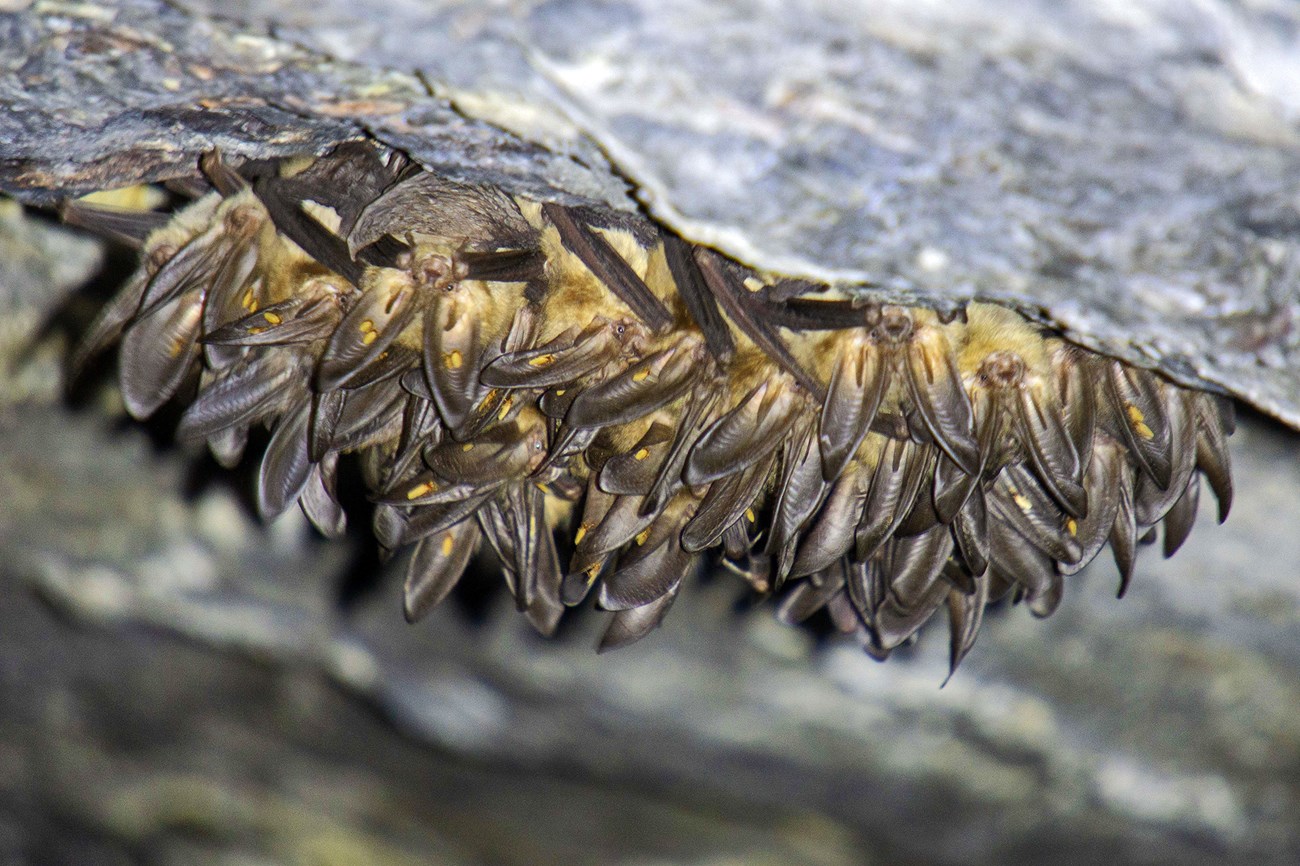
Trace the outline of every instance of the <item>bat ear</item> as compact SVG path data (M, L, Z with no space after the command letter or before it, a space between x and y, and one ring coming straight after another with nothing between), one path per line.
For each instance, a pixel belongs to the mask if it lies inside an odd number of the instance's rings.
M832 371L820 419L819 442L822 458L823 478L833 482L856 452L870 428L889 384L889 367L868 339L856 337L847 342Z
M592 326L578 334L571 328L543 346L506 353L492 360L482 371L481 381L490 387L513 388L546 388L566 384L590 375L613 360L620 353L620 347L611 330L602 324Z
M925 481L935 471L932 451L909 440L887 438L874 472L868 494L862 508L862 520L855 532L855 558L862 561L869 559L889 539L911 511Z
M175 394L185 380L196 368L199 353L197 340L200 328L202 308L202 290L196 289L173 299L137 321L125 331L119 354L119 380L126 408L135 419L143 419L152 415Z
M376 362L393 343L395 339L415 321L421 305L421 296L407 274L397 271L385 271L367 287L339 323L330 337L316 369L315 385L318 391L334 390L349 385L370 365Z
M598 646L598 652L602 653L629 645L643 638L660 625L676 598L680 587L679 583L658 599L641 606L614 612Z
M689 553L701 552L716 545L726 530L738 521L744 519L761 494L768 475L775 461L775 453L760 462L712 482L692 517L682 529L680 544Z
M282 417L277 424L260 467L257 492L258 509L263 518L269 520L278 516L296 502L308 483L313 465L308 452L308 429L310 413L310 403L306 398Z
M409 623L419 622L454 589L480 544L481 531L476 520L466 519L440 532L429 535L417 542L407 567L404 590L404 614Z
M288 357L280 354L266 354L238 364L199 391L197 398L183 413L177 431L177 437L184 441L201 441L226 429L240 426L245 427L261 419L287 401L287 396L299 373Z
M871 604L857 608L869 627L875 647L881 652L889 652L915 634L946 600L951 585L941 576L953 548L952 536L948 528L938 525L918 535L892 539L887 543L888 555L879 562L879 578L888 591L881 592L879 588L867 594ZM860 603L855 594L851 594L856 606Z
M982 623L983 612L989 600L990 579L984 576L979 576L974 579L975 589L970 593L950 589L948 596L949 626L950 635L948 680L952 677L962 661L973 647Z
M1196 430L1196 468L1205 475L1218 502L1218 523L1224 523L1231 508L1233 491L1229 454L1226 439L1229 424L1224 421L1223 412L1232 413L1231 403L1209 394L1188 395L1192 401Z
M1077 538L1077 521L1063 515L1032 473L1022 464L1013 464L1004 468L991 488L989 505L998 521L1012 528L1035 547L1053 560L1069 565L1077 564L1082 558L1082 548ZM1075 533L1070 531L1069 526L1075 526Z
M940 449L967 475L979 476L982 470L980 450L974 433L973 412L969 398L962 384L955 356L947 338L939 328L921 327L915 330L906 348L906 366L909 391L924 425Z
M1132 368L1118 361L1113 361L1106 365L1103 391L1113 427L1117 428L1142 471L1162 490L1167 489L1172 479L1171 431L1165 408L1160 382L1153 374Z
M870 481L867 470L854 459L843 470L833 484L828 495L813 517L809 528L800 541L791 572L794 577L811 575L829 568L852 548L857 527L861 519Z
M645 416L681 397L692 387L702 373L704 356L700 342L687 336L673 346L652 354L616 375L580 391L565 416L565 424L575 428L603 427L629 423Z
M1083 483L1085 464L1076 450L1071 435L1065 425L1063 415L1043 391L1026 385L1019 388L1015 405L1016 428L1020 442L1027 453L1039 479L1061 507L1073 517L1080 518L1087 514L1088 496Z
M600 489L608 493L644 496L649 492L673 442L674 432L670 426L655 420L645 433L627 452L614 455L605 462L598 475Z
M223 326L207 332L201 341L205 346L222 346L237 347L286 345L308 343L328 338L340 321L340 310L331 300L322 297L308 299L293 297L279 303L270 305Z
M732 409L706 429L695 444L686 463L684 477L687 483L693 485L704 484L748 467L775 451L783 442L805 406L789 386L783 380L772 380L756 386Z
M989 565L989 547L987 506L983 490L977 485L951 522L951 531L966 569L955 569L950 573L961 581L958 587L967 592L973 591L973 579L985 575Z
M845 564L841 561L836 561L831 567L812 573L807 579L795 583L779 604L776 615L780 621L792 625L803 622L819 610L825 608L830 599L845 592Z

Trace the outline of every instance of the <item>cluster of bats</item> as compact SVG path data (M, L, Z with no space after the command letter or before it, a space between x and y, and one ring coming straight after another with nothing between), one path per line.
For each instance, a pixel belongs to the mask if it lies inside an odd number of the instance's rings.
M688 576L711 557L780 599L779 615L794 622L821 611L881 659L946 607L954 668L972 647L987 603L1009 594L1043 616L1056 609L1064 581L1110 544L1126 587L1138 548L1162 523L1164 553L1173 554L1192 528L1203 475L1226 515L1232 492L1226 441L1233 421L1227 401L1080 348L1009 308L973 302L951 315L756 272L635 216L526 200L490 186L456 182L418 168L395 151L353 142L318 158L230 166L214 152L201 161L206 183L189 183L192 200L170 212L123 210L85 200L67 203L64 217L138 247L142 265L90 328L76 365L119 339L120 382L127 409L144 418L175 397L188 400L177 435L206 443L225 466L239 462L254 424L273 431L259 467L258 504L268 519L296 504L328 536L346 526L335 488L339 458L358 459L374 506L374 532L386 552L407 548L406 613L414 621L447 596L478 552L493 553L521 612L544 634L594 590L599 608L612 612L601 649L636 641L660 623Z

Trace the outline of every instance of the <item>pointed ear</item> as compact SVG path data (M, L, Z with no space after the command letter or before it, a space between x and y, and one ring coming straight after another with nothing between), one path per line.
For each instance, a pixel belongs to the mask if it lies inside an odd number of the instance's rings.
M698 553L716 545L726 530L749 513L752 522L752 507L759 496L775 461L775 453L743 470L713 481L692 517L682 529L680 543L684 550L690 553Z
M816 425L814 421L797 422L784 448L782 459L782 470L777 483L766 551L772 559L772 582L775 587L780 587L788 576L793 565L799 536L826 495L829 487L823 479L821 456L817 440Z
M623 610L647 604L674 590L695 565L696 557L682 548L679 540L683 524L691 518L694 504L680 497L662 512L649 527L639 533L625 547L614 570L603 579L599 596L600 607L609 610Z
M404 591L404 610L407 621L413 623L420 621L449 594L459 581L480 543L481 532L475 519L465 519L449 528L421 539L416 545L407 567Z
M575 555L587 560L614 551L630 542L656 519L658 513L642 514L642 496L615 496L607 509L599 517L599 522L581 534L575 545ZM588 518L584 513L583 527L587 526Z
M1170 483L1164 488L1159 488L1149 475L1140 474L1136 480L1134 501L1136 518L1139 525L1153 527L1161 521L1184 493L1191 477L1195 474L1197 435L1192 406L1180 389L1169 386L1164 388L1165 417L1169 430L1169 443Z
M1098 368L1080 350L1063 343L1052 354L1054 388L1063 423L1076 453L1085 461L1092 452L1097 419Z
M486 390L479 380L487 338L481 331L479 320L463 301L454 297L437 296L427 306L423 323L423 367L427 383L446 427L457 432L466 424Z
M1068 514L1076 518L1085 516L1088 508L1088 495L1083 485L1084 461L1077 452L1058 406L1041 390L1026 385L1018 389L1014 409L1018 437L1044 487Z
M1166 412L1161 384L1155 375L1143 370L1132 368L1118 361L1112 361L1106 367L1103 388L1113 425L1118 429L1139 467L1161 490L1168 489L1172 478L1171 432Z
M643 638L660 625L677 596L679 587L675 587L665 594L645 605L615 612L601 638L598 648L599 654L629 645Z
M299 503L306 517L326 538L335 539L344 537L347 526L347 518L334 492L337 461L337 455L329 455L325 461L314 465L307 485L299 499Z
M287 403L292 386L301 384L300 372L286 356L278 354L265 354L238 364L203 388L181 417L176 436L183 441L198 442L231 427L246 426L259 420L281 404Z
M582 390L571 405L565 417L565 424L577 428L591 428L626 424L641 418L683 396L702 375L704 356L702 345L694 338L688 336L670 347L650 355L616 375Z
M614 455L607 460L598 475L598 482L601 489L608 493L645 496L651 488L673 440L673 429L666 424L655 420L642 437L627 452Z
M792 576L798 577L812 574L829 568L852 548L856 529L860 521L870 481L864 467L854 459L842 472L813 518L812 523L800 542L791 572Z
M335 329L328 342L317 366L315 381L317 391L328 391L347 386L367 367L379 359L401 333L415 321L422 304L420 293L403 272L388 271L373 282L360 296Z
M1138 529L1135 518L1133 502L1133 481L1131 473L1126 470L1120 473L1117 491L1117 506L1115 522L1111 529L1109 539L1114 559L1120 574L1120 581L1116 597L1122 598L1126 593L1131 581L1136 558L1138 538Z
M143 319L186 293L196 293L201 297L231 251L231 238L224 233L221 219L214 216L214 221L199 234L189 240L162 264L149 280L142 297L137 316Z
M1080 544L1081 555L1078 563L1071 565L1058 563L1058 570L1064 575L1072 575L1091 562L1106 544L1116 521L1119 507L1119 498L1116 492L1121 485L1120 476L1131 474L1126 462L1124 446L1107 436L1095 439L1085 478L1091 508L1085 516L1074 521L1072 533ZM1067 521L1067 532L1072 525Z
M833 565L795 583L778 607L777 616L780 621L792 625L803 622L819 610L823 609L831 597L844 593L844 565L837 560Z
M148 418L175 394L198 361L198 338L202 308L202 291L196 290L171 300L136 322L125 332L119 352L119 379L125 405L135 419Z
M642 511L653 512L660 510L683 485L683 474L693 448L704 431L713 421L713 410L721 403L723 390L721 385L706 380L700 387L692 391L687 397L667 452L649 492L645 497L642 507Z
M1229 453L1226 439L1229 431L1219 404L1227 400L1208 394L1200 394L1192 397L1196 431L1196 468L1205 475L1218 502L1218 523L1224 523L1231 508L1233 492ZM1227 412L1231 412L1231 404L1227 402Z
M890 538L912 509L925 482L934 470L934 459L930 450L911 441L888 438L874 471L870 489L862 509L862 523L857 527L855 535L855 558L864 561L873 556L883 543Z
M1179 549L1189 536L1195 522L1199 503L1200 475L1192 474L1189 479L1183 495L1179 497L1164 517L1164 541L1163 552L1165 557L1169 558Z
M1034 546L1053 560L1070 565L1078 563L1082 557L1082 549L1077 537L1067 529L1073 519L1064 515L1051 497L1045 492L1029 469L1022 464L1013 464L1004 468L990 490L989 505L997 521L1011 527Z
M867 623L878 651L888 652L907 640L920 629L945 601L951 585L940 576L954 545L949 528L939 525L919 535L892 539L888 544L891 553L879 565L882 575L879 579L889 587Z
M745 468L762 459L782 445L800 414L805 409L801 398L782 380L770 380L755 387L731 410L705 430L693 447L684 470L684 479L691 485L703 484Z
M945 334L936 328L921 327L914 332L906 347L906 366L909 391L926 428L940 449L968 475L979 476L982 470L980 450L975 436L972 407L962 382L953 351Z
M989 599L990 579L982 575L974 578L975 592L966 593L955 590L949 592L948 599L950 640L949 651L949 680L953 676L961 662L973 647L981 626L983 614Z
M970 581L985 574L989 564L988 514L983 490L977 485L965 502L951 523L951 531L966 569L954 569L950 572L964 581L960 588L963 592L974 589Z
M545 388L566 384L590 375L613 360L620 353L620 347L608 323L600 322L577 334L570 330L544 345L500 355L483 368L480 381L491 387L512 388Z
M308 453L308 422L311 405L305 396L299 404L284 415L277 424L260 467L257 492L258 509L263 518L269 520L278 516L296 502L306 486L313 466Z
M200 341L206 346L228 346L235 347L285 345L310 342L327 338L334 330L340 319L340 312L333 302L325 298L306 300L295 297L266 307L207 333Z
M1019 600L1025 601L1033 614L1039 617L1046 617L1052 613L1061 600L1063 589L1063 581L1051 558L1022 536L1010 528L1004 532L995 532L992 537L993 545L992 566L1004 579L1012 582L1019 588Z
M847 341L830 378L820 420L819 442L823 463L823 476L826 481L833 481L856 452L870 428L889 384L889 367L869 340L861 338Z

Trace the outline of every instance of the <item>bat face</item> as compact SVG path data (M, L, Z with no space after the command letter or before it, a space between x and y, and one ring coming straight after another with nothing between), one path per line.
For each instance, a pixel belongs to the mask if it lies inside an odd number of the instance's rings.
M332 492L340 456L358 454L376 503L374 531L385 550L409 547L405 615L417 621L452 590L478 549L494 551L520 610L544 633L595 589L598 606L613 612L601 649L626 645L658 626L692 571L715 556L762 592L781 592L780 617L797 622L820 610L883 659L942 609L949 615L953 669L974 645L986 603L1009 594L1043 617L1056 609L1065 579L1110 545L1126 588L1139 541L1161 524L1169 556L1190 533L1203 475L1226 515L1233 493L1227 449L1231 409L1218 398L1076 347L1010 309L975 302L949 321L928 310L832 297L827 287L775 281L647 224L625 225L586 211L513 198L499 189L457 183L415 170L397 155L353 143L313 162L249 182L215 157L203 162L214 191L159 224L156 215L139 218L142 267L95 324L78 359L120 336L121 384L132 414L148 416L197 375L198 395L181 419L181 436L207 442L223 464L239 459L251 424L274 430L261 467L257 502L268 518L297 503L324 534L338 534L345 518ZM97 225L94 206L73 204L75 222ZM561 562L554 532L570 534L572 559ZM120 217L99 216L106 231L131 237Z

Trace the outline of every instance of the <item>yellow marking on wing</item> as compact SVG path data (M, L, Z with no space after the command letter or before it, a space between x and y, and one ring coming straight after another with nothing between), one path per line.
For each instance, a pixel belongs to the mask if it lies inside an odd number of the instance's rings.
M1154 438L1154 433L1150 427L1145 423L1145 416L1139 408L1132 404L1126 404L1126 409L1129 421L1135 433L1142 438L1146 440L1150 440Z
M407 492L406 497L409 500L413 500L429 494L437 490L437 485L431 481L426 481L412 488Z
M451 555L454 545L452 533L446 533L442 539L440 547L442 556L447 557Z
M529 360L528 365L535 367L547 367L555 361L555 355L547 353Z
M649 455L649 449L643 447L636 451L633 456L636 461L644 461Z
M282 323L282 317L273 312L268 311L263 313L263 317L266 322L272 325L278 325Z
M462 353L458 350L453 350L444 354L443 359L444 367L449 370L457 370L463 365L463 358Z

